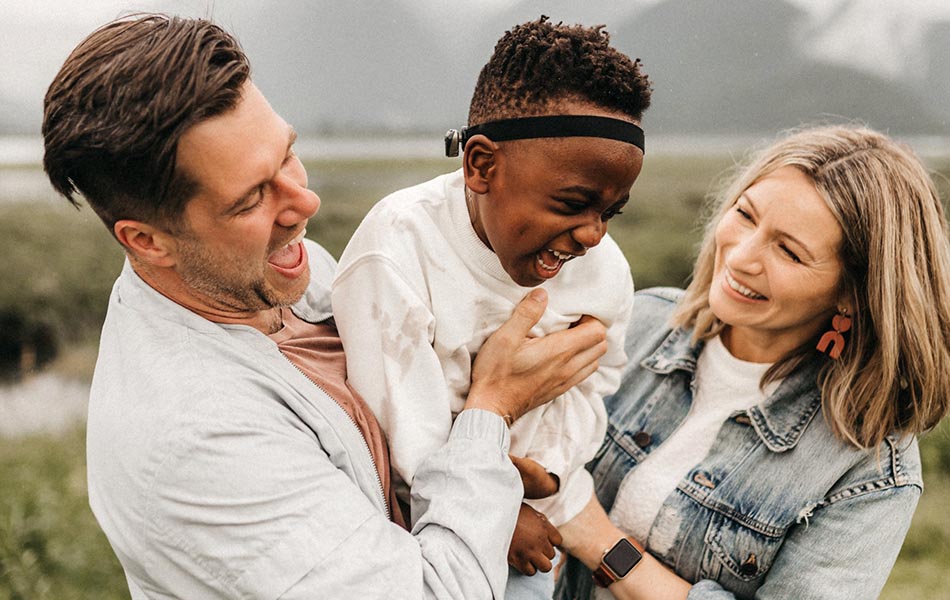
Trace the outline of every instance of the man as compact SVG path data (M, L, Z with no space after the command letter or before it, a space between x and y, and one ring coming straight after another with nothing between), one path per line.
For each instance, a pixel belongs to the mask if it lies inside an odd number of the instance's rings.
M530 340L525 336L544 310L545 294L534 292L518 306L513 317L484 345L473 367L471 392L444 448L419 468L412 490L413 529L407 533L389 490L388 453L374 417L345 383L345 361L330 313L328 289L335 263L325 250L303 238L305 225L320 205L293 150L294 132L273 110L249 78L249 63L234 38L208 21L149 15L114 22L94 32L71 54L47 92L43 130L46 147L44 166L54 186L72 202L81 193L125 250L128 259L112 293L91 392L87 436L90 504L125 569L133 598L502 597L507 570L506 552L523 492L518 475L507 456L509 423L588 376L605 350L603 327L593 321L545 338Z

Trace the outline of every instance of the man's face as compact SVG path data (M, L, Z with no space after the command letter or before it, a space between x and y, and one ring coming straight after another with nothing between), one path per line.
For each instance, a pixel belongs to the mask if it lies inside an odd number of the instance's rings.
M188 305L221 313L258 311L294 303L302 296L309 282L308 258L302 240L307 220L316 213L320 203L318 196L307 188L307 174L292 148L296 136L291 127L276 114L256 86L249 82L245 86L241 100L233 110L200 123L186 132L179 142L177 158L181 167L198 183L198 193L187 203L183 214L182 233L175 238L175 271L185 285Z
M471 212L476 233L497 256L508 275L521 286L536 286L556 276L565 262L583 256L588 249L599 244L607 230L607 221L619 213L628 200L630 190L641 170L643 154L638 148L624 142L594 137L570 137L553 139L528 139L499 144L499 154L487 193L478 195ZM571 111L575 114L599 114L590 108Z

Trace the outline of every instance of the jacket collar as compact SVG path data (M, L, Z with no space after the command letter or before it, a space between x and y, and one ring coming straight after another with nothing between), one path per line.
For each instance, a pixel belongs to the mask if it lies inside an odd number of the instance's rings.
M115 286L119 301L135 309L172 320L193 329L207 333L220 333L224 330L244 331L257 331L247 325L221 325L208 320L164 296L145 282L135 271L127 257ZM312 323L319 323L332 317L330 297L330 283L335 265L325 250L310 240L304 240L311 258L311 279L308 287L301 299L290 307L299 318Z
M816 384L820 366L817 361L808 361L791 374L785 377L775 392L762 403L749 409L748 415L756 432L765 445L774 452L784 452L795 447L804 431L820 409L821 403L820 390ZM704 345L702 341L694 346L691 341L691 330L676 328L671 331L655 351L641 362L642 367L659 374L669 374L676 370L682 370L694 374L698 357Z

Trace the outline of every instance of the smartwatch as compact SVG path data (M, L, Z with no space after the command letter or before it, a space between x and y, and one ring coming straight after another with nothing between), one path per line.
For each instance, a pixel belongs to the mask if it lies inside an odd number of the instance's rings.
M641 552L626 538L621 538L617 543L605 551L602 559L598 567L592 574L594 582L601 587L605 587L625 577L638 563L642 557Z

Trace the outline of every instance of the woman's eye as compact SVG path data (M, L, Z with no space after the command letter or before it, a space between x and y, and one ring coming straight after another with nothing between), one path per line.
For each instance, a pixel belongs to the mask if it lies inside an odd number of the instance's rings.
M751 221L752 219L751 215L740 207L737 207L736 210L741 216L747 220Z
M801 263L801 261L797 255L786 246L781 246L782 251L792 260L797 263Z

